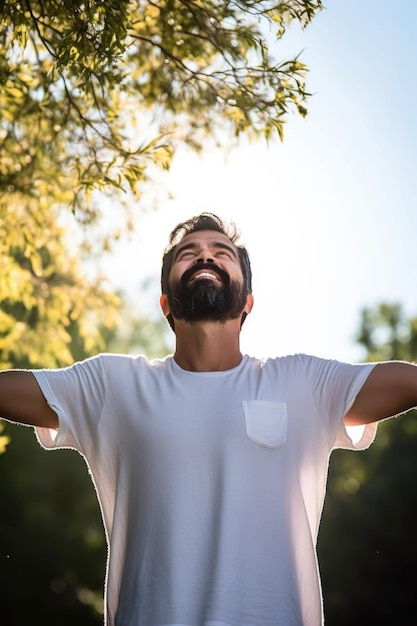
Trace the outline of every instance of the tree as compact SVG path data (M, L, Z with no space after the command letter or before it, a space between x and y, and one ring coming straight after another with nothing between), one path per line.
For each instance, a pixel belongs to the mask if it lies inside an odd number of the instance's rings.
M90 281L81 273L80 257L103 253L113 238L132 225L131 199L144 193L154 167L167 168L177 145L184 143L201 150L206 137L227 141L241 133L269 138L275 133L282 137L284 123L292 109L306 115L305 65L298 57L278 62L271 57L267 39L281 39L292 19L306 26L323 5L320 0L237 2L163 0L157 3L138 0L3 0L0 4L0 253L2 268L0 291L0 352L4 366L10 365L26 351L29 365L65 364L71 359L68 328L74 319L79 320L81 337L91 346L101 340L92 329L102 314L111 325L117 302L106 294L106 285L102 280ZM126 205L123 215L114 206Z
M73 361L74 356L71 344L76 326L78 335L82 340L85 355L105 347L101 335L102 328L115 326L120 298L105 289L100 279L88 280L84 278L74 253L70 256L65 238L65 230L59 227L54 210L50 208L43 210L38 203L29 200L21 205L10 204L7 208L0 206L0 231L0 256L2 269L0 279L0 360L2 367L51 367L66 365Z
M358 454L340 450L333 453L330 466L328 489L319 538L319 553L322 575L326 622L327 626L370 625L412 624L417 621L417 611L413 600L416 583L417 542L415 536L415 513L417 502L415 479L417 472L417 413L413 411L406 415L379 424L376 440L368 450ZM367 351L366 361L402 359L417 361L417 318L408 319L400 305L383 303L373 309L363 309L357 340Z
M361 315L360 329L358 335L358 341L366 350L368 354L368 360L374 361L389 360L402 360L415 361L417 357L417 318L408 318L400 304L396 303L382 303L374 309L364 308Z
M149 163L161 163L166 167L176 144L184 141L200 149L204 135L217 133L226 126L231 126L235 134L247 133L269 137L276 131L282 137L285 119L292 108L306 115L305 65L297 57L277 63L270 54L265 32L273 27L279 40L284 35L288 24L295 18L305 27L323 5L320 1L203 2L199 0L151 2L119 0L24 0L17 2L5 0L2 9L0 72L2 89L1 112L3 182L14 191L29 192L40 197L53 190L57 183L67 200L89 221L97 217L87 201L91 189L127 186L134 190L144 177Z

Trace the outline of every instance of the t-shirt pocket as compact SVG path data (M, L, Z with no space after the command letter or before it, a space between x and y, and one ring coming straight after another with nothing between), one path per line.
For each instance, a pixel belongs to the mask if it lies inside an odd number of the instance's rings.
M287 407L286 403L269 401L255 400L242 402L245 418L247 436L256 444L265 447L277 449L286 443L287 435Z

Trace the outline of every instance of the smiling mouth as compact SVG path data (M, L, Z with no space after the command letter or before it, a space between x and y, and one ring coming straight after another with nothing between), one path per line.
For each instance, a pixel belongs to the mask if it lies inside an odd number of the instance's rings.
M192 281L201 279L210 280L214 280L219 281L220 279L218 275L212 272L206 270L202 270L200 271L196 271L193 275L190 280Z

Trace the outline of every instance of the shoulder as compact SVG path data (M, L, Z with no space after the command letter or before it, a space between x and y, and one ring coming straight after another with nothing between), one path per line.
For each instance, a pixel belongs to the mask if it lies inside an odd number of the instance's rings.
M244 370L246 375L254 376L265 381L269 380L271 384L280 380L283 384L296 381L305 381L308 377L309 361L314 357L309 357L303 354L296 354L281 356L264 358L260 358L249 356L244 363Z
M299 353L301 354L297 354L280 356L263 358L249 356L246 361L245 366L249 368L258 369L265 371L274 371L297 370L306 369L310 364L316 360L316 357L315 357Z
M130 371L144 371L163 370L169 368L172 355L161 359L150 359L144 355L136 355L112 353L102 353L80 362L77 365L84 367L123 372Z
M350 378L369 371L369 364L365 364L349 363L332 359L315 356L303 353L262 359L254 357L248 357L246 366L252 370L257 369L265 374L271 374L279 376L303 377L307 380L312 381L329 378L341 378L345 377Z
M130 374L136 374L140 372L153 371L159 369L168 369L170 356L165 359L159 359L149 360L145 355L135 355L112 353L101 353L81 361L78 361L66 368L59 370L43 370L48 373L50 372L74 374L97 376L100 377L115 376L119 379Z

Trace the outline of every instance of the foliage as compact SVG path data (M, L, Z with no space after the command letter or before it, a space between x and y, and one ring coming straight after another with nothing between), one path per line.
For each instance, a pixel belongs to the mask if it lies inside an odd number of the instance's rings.
M402 360L415 361L417 357L417 318L408 319L399 303L382 303L374 309L364 309L361 314L361 323L358 338L359 343L363 345L368 353L368 360L372 361L393 360Z
M271 57L265 32L273 28L280 39L293 19L306 26L322 6L321 0L277 2L266 0L258 2L212 2L168 0L156 3L139 0L67 0L61 3L54 0L12 2L7 0L2 3L0 41L0 168L0 186L18 192L53 198L59 186L59 204L69 201L87 223L95 221L98 209L88 203L92 189L129 188L137 192L150 163L167 167L176 144L183 141L200 148L205 135L215 134L227 124L235 134L248 133L270 137L276 130L281 137L285 120L291 109L306 115L305 65L297 58L277 62Z
M72 357L68 339L74 323L87 351L100 348L103 344L95 329L116 323L117 299L107 292L104 281L87 279L82 273L80 261L109 249L111 240L134 223L132 198L144 193L145 183L155 167L167 168L177 145L184 142L199 150L208 136L228 141L231 135L282 136L284 122L292 110L306 115L305 65L297 58L276 62L270 54L268 39L280 40L293 19L305 27L323 5L320 0L299 1L217 2L166 0L157 3L140 0L3 0L0 4L0 257L2 271L0 286L0 358L3 367L23 361L25 366L51 366L67 364ZM125 212L114 209L125 204Z
M87 280L80 271L78 260L68 252L64 229L58 226L56 217L51 209L45 211L37 202L18 205L11 197L8 206L0 206L0 260L2 270L0 278L0 361L2 368L15 367L18 362L21 367L51 367L66 365L73 361L71 329L76 326L78 335L82 339L85 354L104 347L100 331L104 326L112 327L117 321L118 296L106 291L100 280Z
M415 564L417 560L417 542L415 536L415 512L417 505L415 478L417 474L417 413L411 410L405 415L379 424L376 440L368 450L358 453L341 450L334 452L331 460L327 495L319 538L319 550L327 626L341 626L378 624L379 626L416 623L417 613L413 600L416 583ZM358 340L368 353L366 360L375 361L398 358L413 361L417 359L417 318L408 319L400 305L383 303L373 309L366 309L362 312Z

